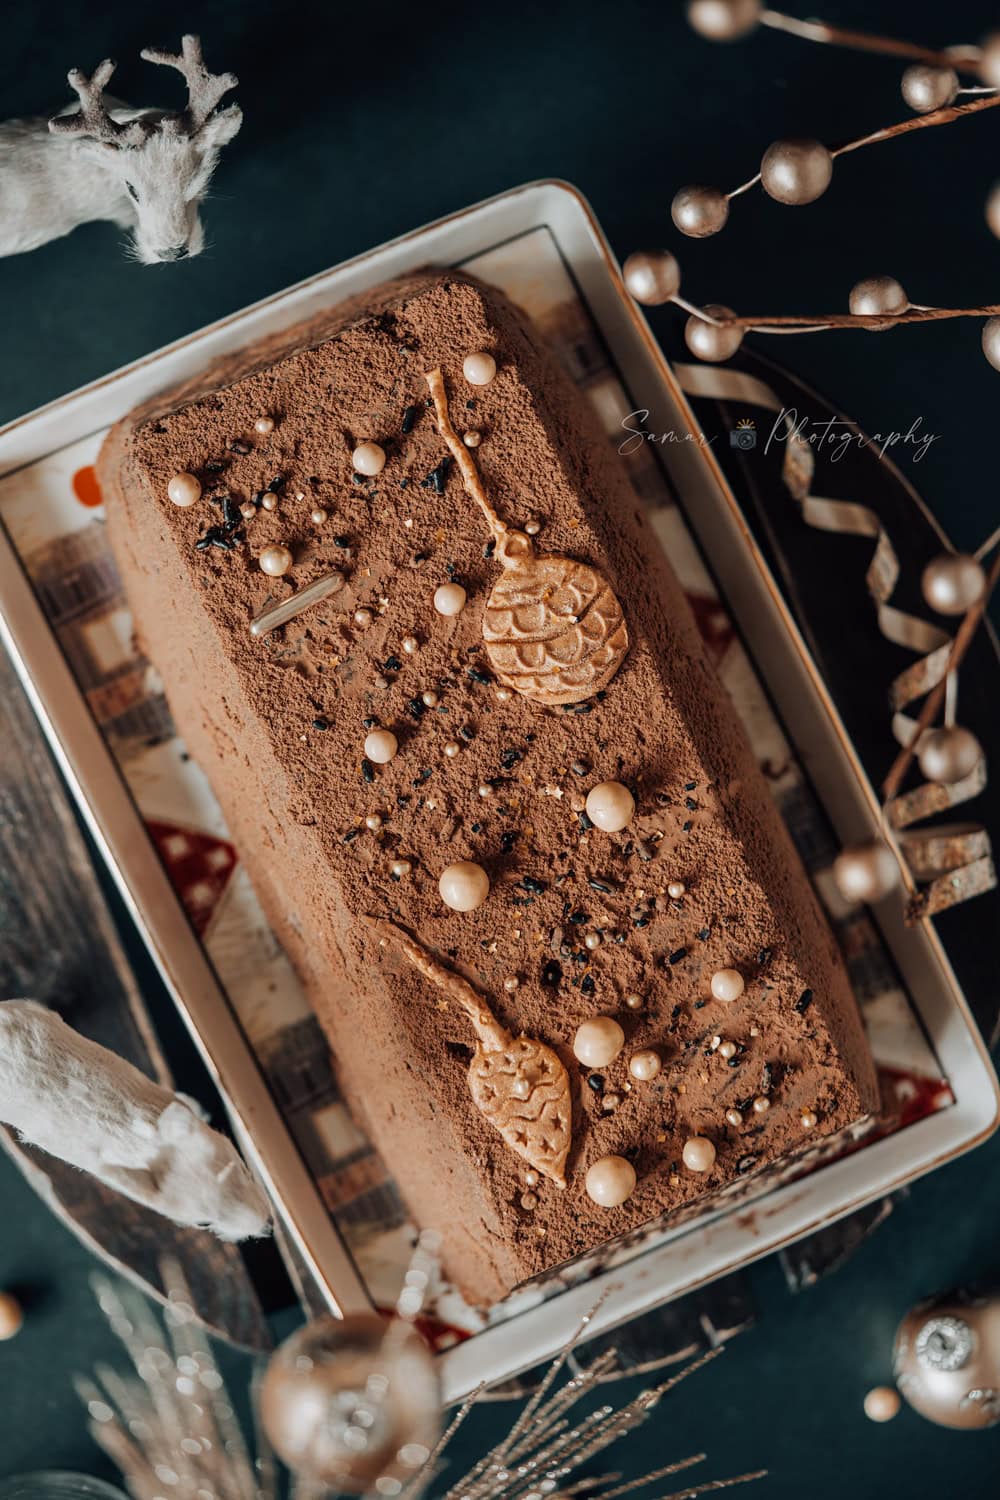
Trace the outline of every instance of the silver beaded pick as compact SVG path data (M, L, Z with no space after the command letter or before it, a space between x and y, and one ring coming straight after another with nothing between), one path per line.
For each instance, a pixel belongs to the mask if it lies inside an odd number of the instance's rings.
M340 572L331 572L295 593L288 599L264 611L251 622L250 632L253 637L259 638L284 624L315 604L339 590L345 581Z

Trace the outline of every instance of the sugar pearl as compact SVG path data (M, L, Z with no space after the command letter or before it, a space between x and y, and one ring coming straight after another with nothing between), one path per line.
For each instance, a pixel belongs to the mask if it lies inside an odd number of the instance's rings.
M264 548L259 557L259 566L264 573L276 577L284 575L291 567L293 559L291 551L285 545L274 545Z
M632 992L625 997L625 1004L627 1008L635 1010L640 1009L643 1004L643 996Z
M741 1112L735 1108L731 1108L726 1111L725 1118L730 1125L735 1127L743 1124L743 1116Z
M403 878L411 872L412 866L410 861L404 859L400 859L392 862L390 869L392 875L397 878Z
M0 1292L0 1341L5 1341L14 1337L20 1330L23 1323L23 1311L19 1301L9 1292Z
M601 1096L601 1108L603 1113L612 1113L618 1106L621 1102L621 1095L614 1093L606 1093Z
M254 424L254 428L257 433L263 435L268 435L274 430L275 424L274 419L267 415L257 418Z
M403 638L401 643L404 653L410 655L416 654L419 649L419 643L416 637L411 635Z
M599 934L595 932L587 934L584 940L584 944L587 949L592 951L598 948L601 943L601 938Z
M628 1200L636 1186L636 1172L631 1163L621 1156L609 1155L599 1159L591 1165L586 1174L585 1183L587 1194L596 1204L605 1207L619 1206Z
M719 1001L730 1003L738 999L745 989L745 983L741 974L733 968L725 968L713 973L710 986L713 997Z
M463 912L473 911L484 903L489 893L490 883L487 873L480 865L467 861L460 861L446 867L439 878L439 891L444 904L453 910Z
M493 356L485 352L478 352L467 355L463 362L463 373L466 380L471 384L477 386L486 386L495 378L497 367L496 362Z
M377 814L370 814L365 819L365 825L371 831L377 831L381 829L383 822L381 815Z
M527 1211L531 1211L537 1208L539 1200L537 1194L530 1192L526 1192L521 1195L520 1202L521 1207Z
M670 898L674 900L680 900L686 893L686 887L684 883L679 881L673 881L668 884L667 891Z
M525 531L527 535L532 536L538 535L541 530L541 523L536 519L530 519L525 525Z
M246 520L252 519L256 514L256 508L251 502L247 502L240 506L241 515Z
M882 1423L892 1420L901 1410L901 1397L895 1389L887 1386L879 1386L869 1391L864 1398L863 1407L866 1416L874 1422Z
M374 618L373 612L367 608L363 607L357 609L354 613L354 621L356 625L363 628L371 625Z
M812 1110L804 1110L799 1118L803 1129L808 1130L812 1129L818 1124L818 1115Z
M444 753L447 758L456 758L460 753L461 748L457 741L449 741L444 746Z
M195 504L202 495L202 485L196 476L187 472L177 472L168 480L167 489L168 498L176 505L183 508L189 507Z
M447 583L439 586L435 591L433 598L434 607L437 613L446 617L456 616L463 610L467 597L466 590L461 585L454 583Z
M531 1084L529 1080L522 1077L517 1077L511 1085L511 1092L514 1097L523 1100L530 1098L531 1088Z
M619 782L610 781L599 784L591 789L586 799L586 812L592 823L598 828L607 832L616 832L626 828L635 813L635 801L629 789Z
M479 446L481 442L481 435L479 431L473 430L469 430L463 436L464 445L470 448L475 448Z
M478 794L482 799L490 796L493 794L494 790L493 786L488 783L481 783L478 788Z
M718 1050L721 1057L727 1061L735 1057L737 1050L736 1045L730 1041L726 1041L719 1046Z
M595 1068L607 1066L618 1056L624 1046L625 1036L621 1027L611 1016L599 1016L582 1023L577 1029L573 1043L574 1056L585 1066Z
M386 764L391 761L398 751L398 739L390 730L378 729L369 732L364 741L364 754L367 759L377 764Z
M685 1166L690 1170L696 1172L706 1172L710 1170L716 1161L716 1148L710 1139L700 1136L693 1136L685 1142L682 1153L682 1159Z
M439 704L440 700L439 694L435 691L431 690L427 690L421 694L421 700L425 706L431 708L435 707Z
M506 992L512 993L518 989L520 981L517 975L507 975L503 981L503 987Z
M505 702L509 701L513 695L513 690L505 686L500 685L496 691L496 696L498 701Z
M770 1108L770 1099L765 1096L758 1096L753 1101L753 1108L754 1112L761 1115L767 1112Z
M352 466L355 471L366 476L373 477L380 473L386 461L386 456L383 449L379 444L372 442L365 442L356 447L352 454Z
M633 1054L629 1062L629 1071L632 1077L640 1081L649 1081L653 1079L660 1073L662 1065L660 1055L654 1049L643 1049Z
M261 505L266 510L272 512L277 509L278 501L278 496L272 492L266 492L261 497Z
M540 1180L539 1173L533 1169L529 1169L524 1174L524 1181L527 1187L531 1188L537 1186Z
M328 518L328 512L324 509L318 507L311 510L311 519L313 523L318 526L324 524Z

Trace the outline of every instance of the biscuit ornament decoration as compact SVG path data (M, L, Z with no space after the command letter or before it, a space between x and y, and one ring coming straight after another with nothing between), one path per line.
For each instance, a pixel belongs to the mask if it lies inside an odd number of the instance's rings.
M628 648L628 633L620 603L602 574L589 564L558 554L539 553L527 533L508 528L492 507L467 445L459 439L451 423L443 374L438 368L425 375L434 404L438 428L458 469L466 493L481 507L495 543L495 556L505 571L487 599L483 617L483 635L489 660L501 682L544 707L578 703L606 688L620 667Z

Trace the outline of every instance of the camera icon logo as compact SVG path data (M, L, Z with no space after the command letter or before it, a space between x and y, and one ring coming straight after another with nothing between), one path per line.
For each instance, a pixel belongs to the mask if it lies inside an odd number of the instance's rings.
M730 446L741 451L749 451L755 449L757 440L755 424L752 419L741 418L737 423L736 427L730 431Z

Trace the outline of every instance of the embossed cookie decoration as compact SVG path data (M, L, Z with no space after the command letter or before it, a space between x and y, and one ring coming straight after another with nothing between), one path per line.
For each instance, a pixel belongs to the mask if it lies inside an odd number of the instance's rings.
M495 556L505 571L488 598L483 617L483 636L490 662L500 681L529 699L550 707L582 701L606 687L620 667L628 648L628 633L620 602L602 574L589 564L558 554L539 553L527 534L508 528L490 505L473 459L451 424L442 372L437 368L425 376L435 406L438 428L458 468L466 492L481 508L496 544Z
M382 941L395 945L407 960L427 979L465 1011L477 1036L477 1045L467 1076L473 1103L514 1152L561 1188L566 1187L565 1168L572 1137L572 1113L569 1077L558 1055L543 1043L525 1036L515 1038L499 1023L481 996L462 978L442 964L397 926L387 920L370 920Z

